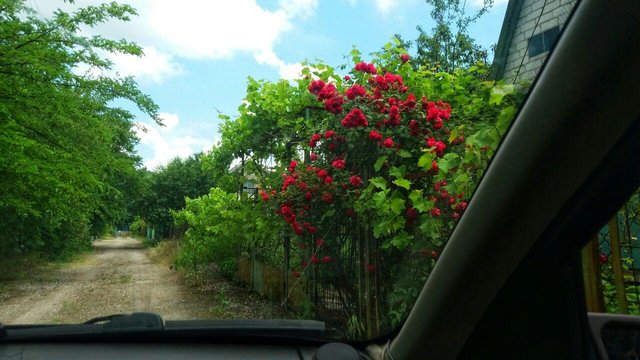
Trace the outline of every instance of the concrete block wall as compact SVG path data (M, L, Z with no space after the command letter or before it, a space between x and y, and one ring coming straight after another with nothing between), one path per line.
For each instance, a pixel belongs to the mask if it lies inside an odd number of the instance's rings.
M524 0L522 8L513 37L505 67L504 78L512 80L517 76L517 80L529 80L533 79L539 70L548 54L548 51L530 58L528 55L527 46L530 38L534 35L539 34L558 25L562 28L575 4L575 0L547 0L545 5L545 0Z

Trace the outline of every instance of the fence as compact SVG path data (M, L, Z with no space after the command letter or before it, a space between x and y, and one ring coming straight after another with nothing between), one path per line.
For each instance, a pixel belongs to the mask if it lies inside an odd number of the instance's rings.
M640 315L640 243L637 238L640 233L640 206L638 194L635 194L599 232L583 250L583 262L587 303L589 311Z

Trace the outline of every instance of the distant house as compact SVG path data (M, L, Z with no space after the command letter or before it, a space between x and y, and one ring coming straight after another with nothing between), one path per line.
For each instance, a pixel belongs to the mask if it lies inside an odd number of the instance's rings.
M494 59L492 74L493 79L522 80L533 79L542 65L549 51L552 47L577 0L509 0Z

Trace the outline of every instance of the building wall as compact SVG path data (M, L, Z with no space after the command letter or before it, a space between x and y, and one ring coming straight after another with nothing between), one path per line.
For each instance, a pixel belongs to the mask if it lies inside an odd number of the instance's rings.
M530 58L528 54L527 48L529 40L532 36L543 32L556 26L560 26L562 28L575 4L575 0L547 0L546 5L544 0L524 0L519 18L514 33L508 56L506 60L504 78L512 80L527 80L531 79L535 76L542 65L548 53L548 51ZM542 14L539 20L537 18ZM518 74L518 67L520 70Z

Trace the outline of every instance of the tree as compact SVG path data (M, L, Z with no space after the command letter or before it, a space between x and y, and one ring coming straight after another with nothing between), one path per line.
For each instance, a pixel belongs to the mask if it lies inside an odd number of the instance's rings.
M471 15L466 14L466 1L456 0L424 0L432 7L431 18L436 22L430 34L420 26L417 27L419 35L415 42L417 49L416 63L430 67L434 67L439 71L450 72L462 68L467 68L480 62L486 63L488 59L488 50L476 44L474 39L468 35L469 26L475 22L490 9L493 4L493 0L483 0L483 6Z
M127 21L136 12L131 6L114 3L79 8L72 14L57 10L50 19L43 19L21 0L0 0L0 186L3 190L0 194L0 225L4 230L0 243L0 250L5 253L39 250L52 257L59 256L86 245L91 235L98 236L127 215L123 192L135 174L135 166L139 160L134 151L137 139L132 128L133 114L111 104L114 99L128 99L153 118L157 118L157 105L140 91L132 78L118 78L105 75L113 64L99 55L100 51L138 55L143 55L140 47L125 40L111 40L98 35L92 36L81 34L78 28L115 20ZM79 68L89 68L102 75L81 74Z

